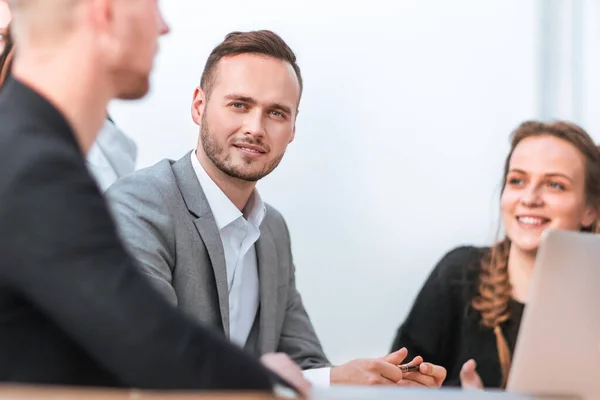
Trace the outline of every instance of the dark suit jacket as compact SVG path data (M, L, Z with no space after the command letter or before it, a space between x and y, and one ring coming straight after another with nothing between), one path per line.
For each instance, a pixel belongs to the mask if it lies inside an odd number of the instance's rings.
M24 84L12 78L4 85L0 98L0 381L60 384L152 388L229 389L271 389L274 376L242 351L180 313L159 294L139 271L119 240L104 200L88 171L72 130L62 115L45 99Z

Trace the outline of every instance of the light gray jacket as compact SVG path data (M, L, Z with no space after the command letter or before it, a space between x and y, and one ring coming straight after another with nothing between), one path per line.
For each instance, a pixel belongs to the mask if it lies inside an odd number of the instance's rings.
M106 192L123 240L144 271L156 286L172 303L197 320L229 336L229 312L225 257L218 229L209 205L193 169L189 153L178 161L164 160L151 167L134 172L117 181ZM259 310L245 347L247 351L257 356L272 351L285 352L304 369L330 366L317 337L295 285L295 268L293 264L289 234L285 221L278 211L267 205L266 215L260 227L261 235L256 244L260 292Z

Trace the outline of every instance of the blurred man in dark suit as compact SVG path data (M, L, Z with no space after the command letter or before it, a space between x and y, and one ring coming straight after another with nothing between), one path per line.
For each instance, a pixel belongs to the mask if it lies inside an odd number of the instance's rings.
M0 94L0 381L145 388L250 389L269 391L280 378L227 342L183 316L157 293L137 269L120 242L103 198L86 167L85 158L106 118L106 108L110 98L139 99L148 92L150 74L159 36L169 32L155 0L12 0L10 4L13 15L12 29L16 49L12 72ZM262 361L300 387L305 384L300 371L287 356L270 354Z

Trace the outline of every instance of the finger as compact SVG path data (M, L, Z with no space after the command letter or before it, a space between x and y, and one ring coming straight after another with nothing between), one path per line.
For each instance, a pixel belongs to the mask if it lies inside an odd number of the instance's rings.
M397 383L384 377L380 375L375 375L372 377L368 378L368 383L371 385L378 385L389 386L394 385Z
M475 371L476 367L476 363L474 359L470 359L464 363L461 369L461 372L463 372L467 373Z
M394 384L399 381L403 379L403 374L396 364L393 364L380 359L375 359L370 366L369 369L370 372L380 376Z
M438 387L443 383L447 376L447 372L445 368L441 366L430 363L421 363L420 365L419 372L422 374L427 375L433 378L435 382Z
M396 386L400 387L404 387L423 388L427 386L419 382L408 379L404 379L401 381L397 382Z
M472 378L475 371L476 365L475 360L471 359L466 362L463 365L461 369L460 374L461 379L467 379Z
M482 385L480 382L480 378L478 377L476 372L471 372L467 374L462 374L460 375L461 387L464 389L482 389Z
M476 371L476 364L475 360L471 359L466 362L463 365L460 372L460 377L461 385L463 389L483 389L483 384L480 377Z
M412 382L421 386L430 387L437 387L439 386L436 381L434 377L417 372L409 372L411 373L404 374L403 381Z
M361 382L354 382L356 383L370 385L395 385L396 382L386 378L381 375L374 370L368 369L370 370L364 370L365 375Z
M289 372L288 374L283 374L282 377L287 380L300 391L303 396L307 397L310 393L312 386L310 382L301 374L298 374ZM286 376L284 376L287 375L287 379Z
M308 397L310 393L311 389L311 385L308 381L304 380L302 381L305 381L301 383L299 388L302 394L306 397Z
M395 365L401 364L407 356L408 355L408 351L406 348L402 348L381 358L382 360Z
M407 364L404 364L410 366L415 366L419 365L423 363L423 359L421 356L417 356Z

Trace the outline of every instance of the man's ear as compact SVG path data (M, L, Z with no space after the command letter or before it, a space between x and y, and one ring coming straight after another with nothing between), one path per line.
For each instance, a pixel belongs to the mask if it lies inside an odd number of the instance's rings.
M121 38L124 29L122 20L118 18L117 4L112 0L90 0L87 4L86 11L86 15L96 34L99 48L102 54L103 60L106 65L113 65L119 62L122 58L123 46ZM124 28L129 29L129 27Z
M194 91L193 99L191 109L191 113L193 121L199 126L201 125L202 117L204 113L206 102L206 96L204 92L201 87L197 87Z

